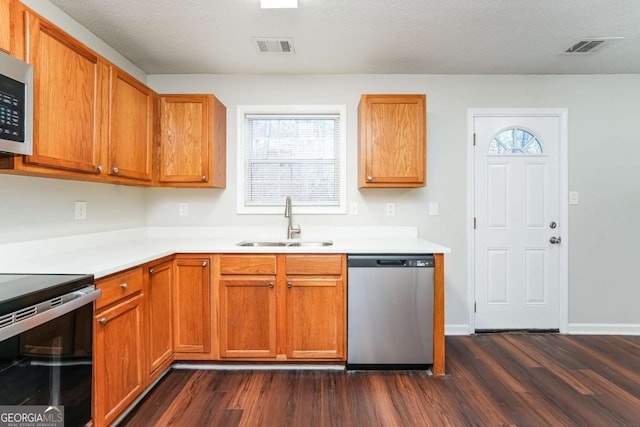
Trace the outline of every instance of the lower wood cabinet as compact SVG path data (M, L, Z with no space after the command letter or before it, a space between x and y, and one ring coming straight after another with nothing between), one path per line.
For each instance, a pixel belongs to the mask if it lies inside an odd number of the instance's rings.
M151 264L146 267L146 277L144 290L146 311L145 319L146 371L149 383L153 382L173 361L173 316L172 301L173 273L173 263L170 259L159 263Z
M143 390L145 386L143 372L144 368L142 330L143 317L142 312L142 295L138 294L125 299L113 306L97 313L94 317L94 395L93 417L94 427L109 426L135 399Z
M220 358L239 359L269 359L344 360L345 352L345 260L343 255L267 255L250 254L246 255L220 255L219 297L220 317Z
M203 257L178 255L174 262L174 279L172 295L173 319L173 346L175 359L186 360L211 359L211 296L210 285L211 267L210 256Z
M228 277L224 276L219 280L220 292L220 357L241 358L271 358L276 356L276 303L275 276L250 276Z

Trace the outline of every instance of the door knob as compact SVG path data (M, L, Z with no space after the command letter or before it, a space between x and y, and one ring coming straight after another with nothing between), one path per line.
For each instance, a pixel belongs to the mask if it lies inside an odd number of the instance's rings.
M560 244L561 242L561 237L557 237L553 236L548 240L553 244Z

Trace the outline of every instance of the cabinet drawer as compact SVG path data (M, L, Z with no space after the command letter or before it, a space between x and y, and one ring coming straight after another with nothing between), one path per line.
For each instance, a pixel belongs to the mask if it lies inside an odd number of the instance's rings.
M98 309L106 306L126 297L142 290L143 279L142 268L136 268L96 282L96 287L102 291L101 297L96 300L95 308Z
M339 254L334 255L286 255L286 274L291 275L306 275L310 274L317 275L341 275L342 273L343 256Z
M223 275L227 274L260 275L271 275L276 274L276 255L221 255L220 260L220 271Z

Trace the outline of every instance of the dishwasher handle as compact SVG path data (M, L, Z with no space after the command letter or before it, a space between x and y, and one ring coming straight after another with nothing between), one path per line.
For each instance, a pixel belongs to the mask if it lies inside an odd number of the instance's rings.
M378 261L377 259L377 265L381 267L391 267L389 266L397 267L406 266L406 260L398 259L393 259L387 260L383 259L379 259Z

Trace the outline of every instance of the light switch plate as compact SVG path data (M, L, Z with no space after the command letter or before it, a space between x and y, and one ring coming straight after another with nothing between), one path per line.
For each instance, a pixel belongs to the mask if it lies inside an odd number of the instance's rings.
M75 207L74 216L75 220L86 220L87 218L87 206L88 206L86 201L76 201L75 203Z
M179 203L179 216L188 216L189 214L189 204L187 203Z

